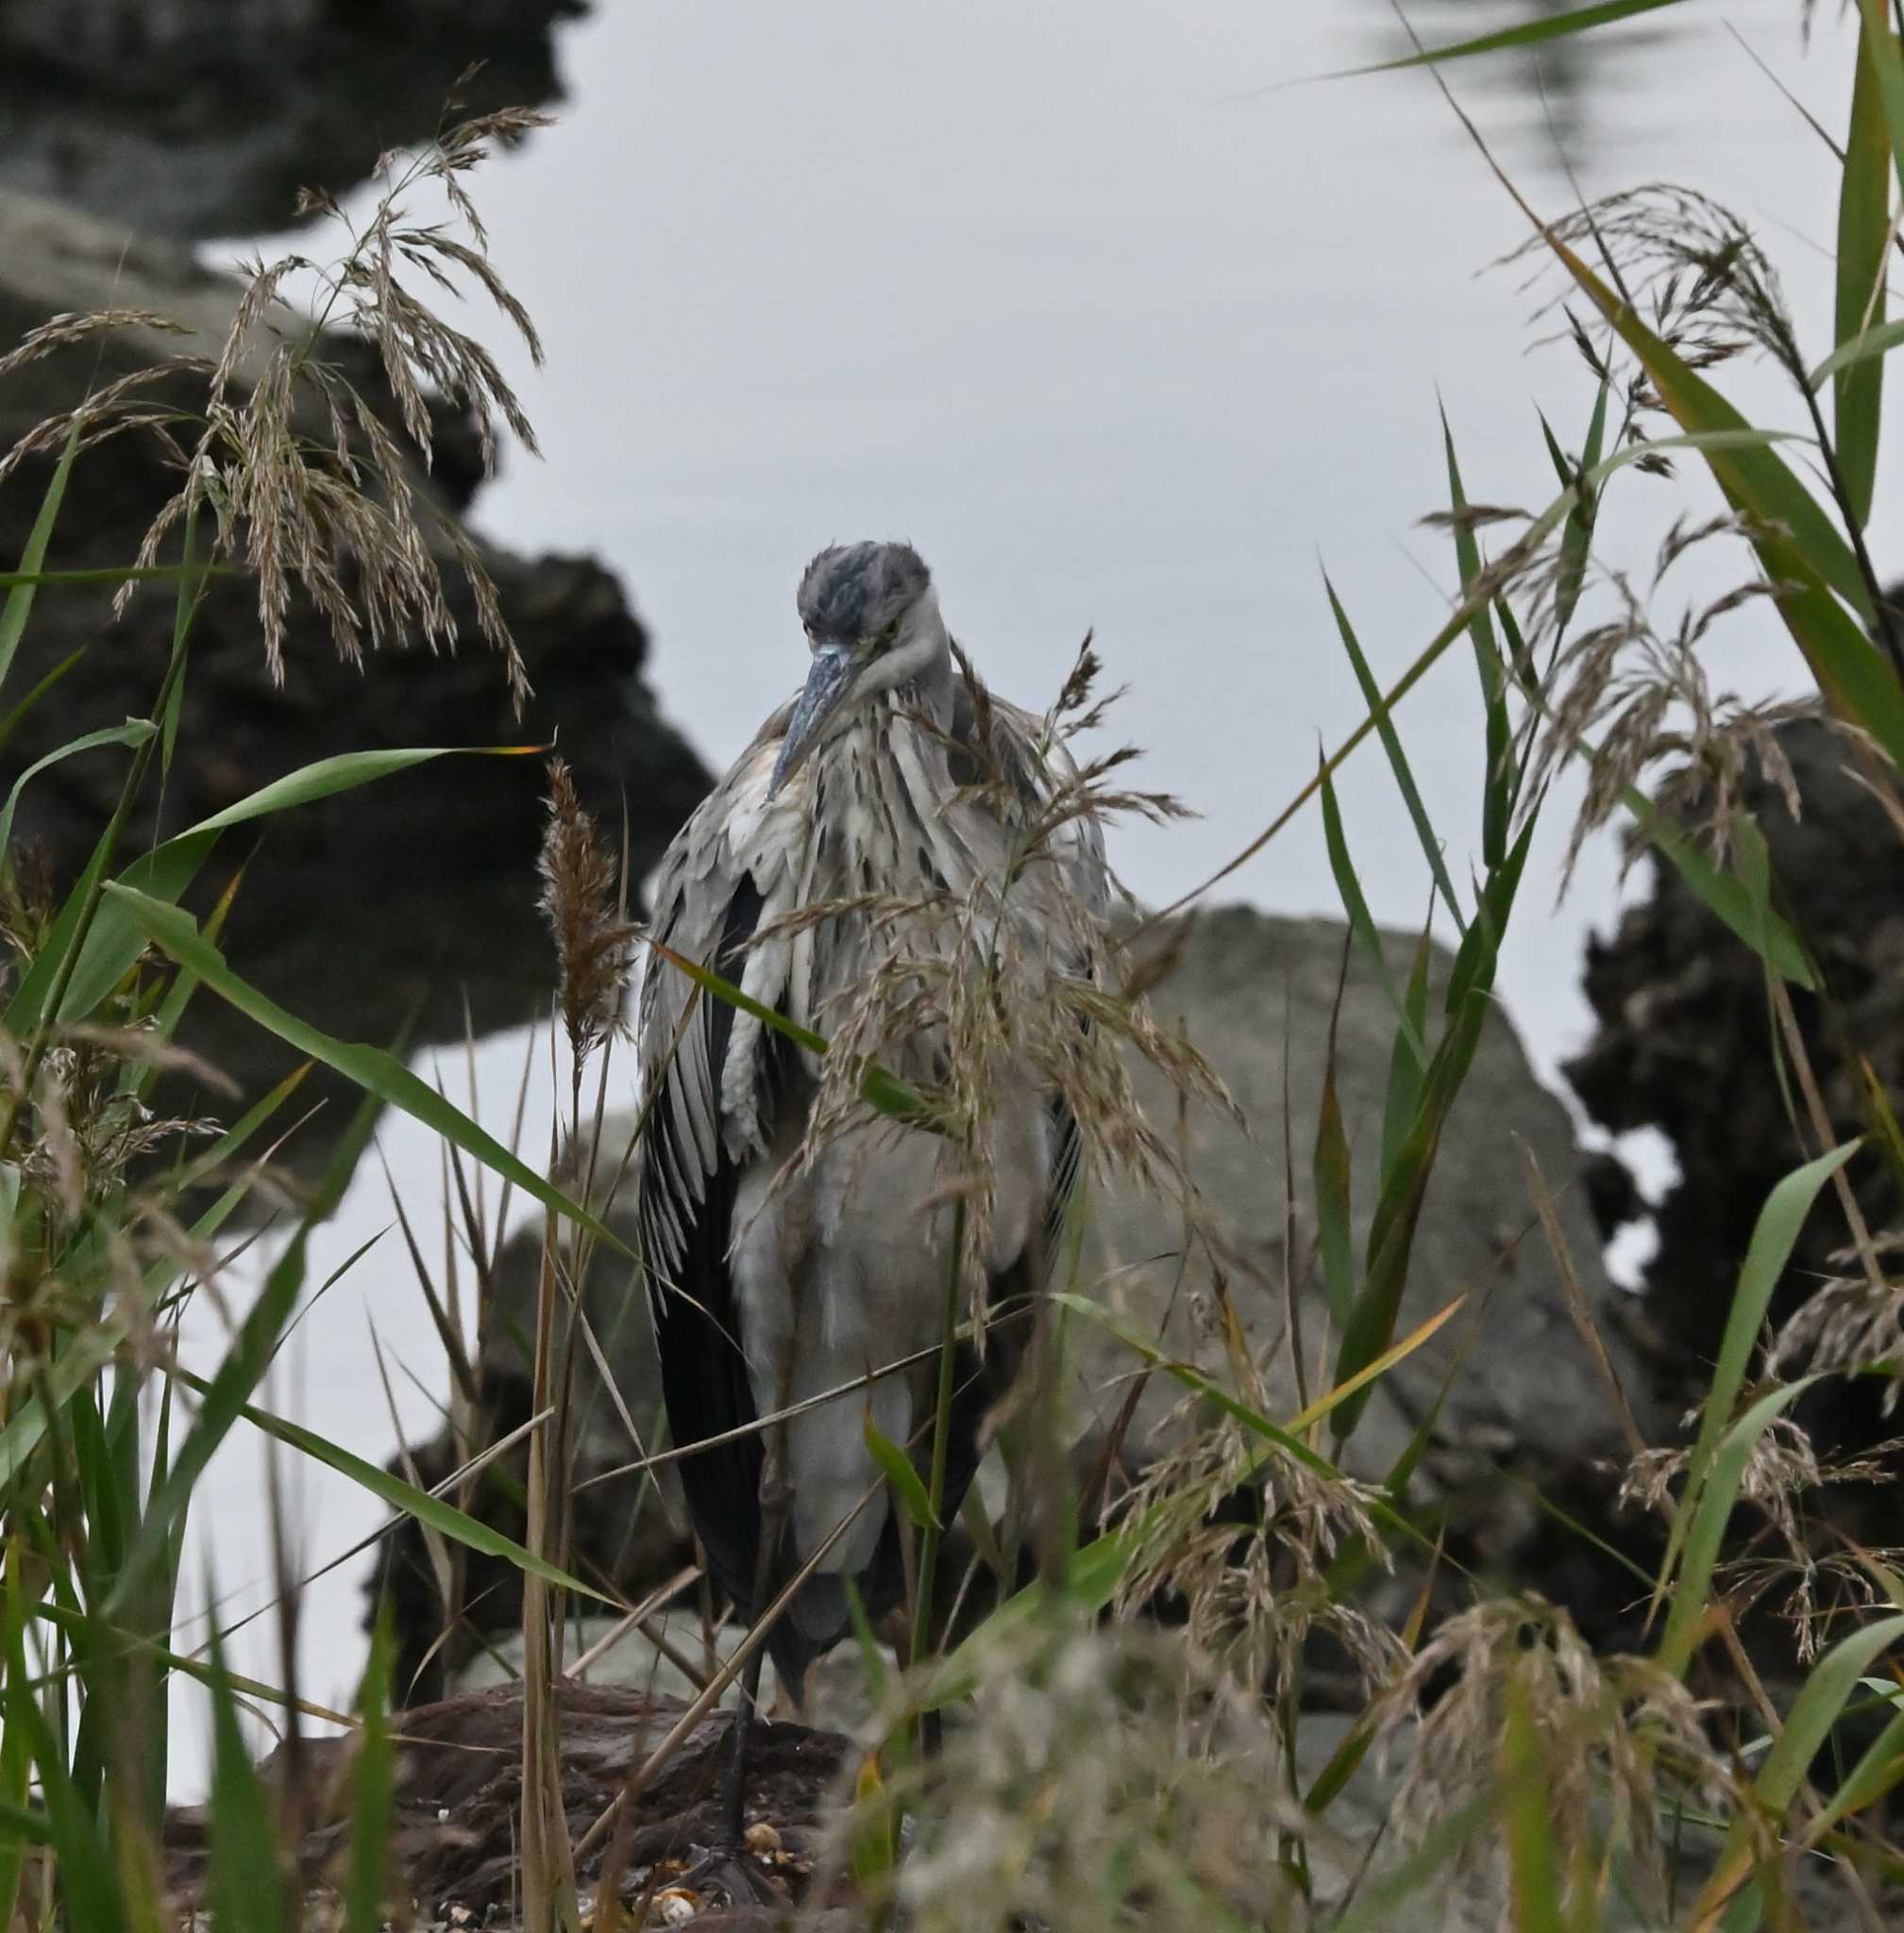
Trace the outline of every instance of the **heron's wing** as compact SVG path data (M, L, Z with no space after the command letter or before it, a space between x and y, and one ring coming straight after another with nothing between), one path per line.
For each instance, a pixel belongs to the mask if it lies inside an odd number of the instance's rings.
M649 954L639 1010L639 1057L649 1124L636 1163L641 1245L671 1434L678 1447L726 1435L756 1420L729 1255L738 1187L747 1165L764 1153L785 1069L779 1036L699 986L657 952ZM691 822L669 854L657 885L653 933L659 943L775 1004L774 972L784 973L784 948L749 946L766 919L777 916L781 874L760 826L766 778L758 755L743 761ZM713 1571L730 1596L750 1611L755 1577L763 1437L756 1432L682 1458L678 1468Z

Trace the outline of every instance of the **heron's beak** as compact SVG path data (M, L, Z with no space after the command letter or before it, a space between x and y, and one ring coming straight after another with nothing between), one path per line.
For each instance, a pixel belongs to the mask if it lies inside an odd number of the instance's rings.
M820 737L824 725L843 700L851 685L855 666L851 649L844 644L822 644L814 652L808 679L794 707L767 791L770 799L798 768Z

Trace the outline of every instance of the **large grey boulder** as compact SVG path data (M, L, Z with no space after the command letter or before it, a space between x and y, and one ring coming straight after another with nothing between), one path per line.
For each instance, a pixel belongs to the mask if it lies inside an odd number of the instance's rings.
M557 94L552 24L582 10L581 0L8 0L0 6L0 181L146 227L190 235L238 235L283 229L300 186L343 190L366 176L380 151L430 137L461 74L482 61L462 90L472 110L544 102Z
M612 575L585 557L527 559L480 545L536 693L523 717L514 715L501 661L479 637L473 598L453 564L444 574L461 645L447 656L396 644L352 668L337 661L324 621L294 597L281 686L266 669L251 581L236 577L213 586L196 623L175 764L134 812L123 849L127 858L305 763L377 747L561 745L585 800L613 830L628 815L632 877L647 871L709 782L699 758L662 715L644 675L648 637ZM343 1037L390 1042L409 1024L413 1045L463 1036L465 1000L478 1033L531 1018L551 998L554 958L535 905L544 777L539 758L447 759L227 835L188 902L200 911L244 867L225 938L234 966L291 1011ZM0 448L94 386L173 350L215 356L237 297L236 283L198 268L183 244L143 238L43 201L0 193L0 346L59 312L137 308L174 316L194 332L182 339L132 329L75 344L0 380ZM114 622L111 586L43 588L8 681L8 702L77 649L86 653L0 751L0 795L35 759L88 731L149 713L170 647L174 610L166 585L151 585ZM150 440L129 433L83 455L76 464L46 563L57 569L124 566L177 479ZM100 749L51 766L23 793L14 834L42 853L56 885L76 877L112 811L125 754ZM256 1095L289 1069L294 1054L204 994L188 1012L183 1041ZM469 427L441 411L438 463L425 485L452 515L467 504L478 479ZM32 462L0 486L0 562L18 559L37 513L50 465ZM332 1105L286 1152L311 1162L347 1115L347 1087L320 1082ZM344 339L328 345L379 405L374 360L365 345Z
M1592 1467L1624 1453L1615 1407L1569 1307L1559 1268L1539 1223L1522 1149L1542 1173L1586 1305L1643 1426L1659 1424L1643 1363L1627 1340L1626 1299L1609 1283L1583 1182L1589 1163L1562 1102L1537 1081L1505 1012L1493 1011L1447 1127L1422 1212L1395 1335L1398 1340L1459 1295L1468 1298L1460 1315L1381 1381L1341 1457L1354 1475L1385 1477L1441 1398L1417 1493L1450 1505L1485 1553L1505 1560L1538 1529L1538 1513L1525 1486L1599 1488ZM1161 1019L1182 1017L1190 1037L1223 1077L1248 1125L1193 1107L1185 1118L1184 1163L1200 1198L1196 1213L1228 1268L1228 1292L1261 1369L1273 1419L1283 1421L1303 1407L1292 1353L1288 1281L1293 1266L1308 1396L1328 1388L1335 1350L1316 1244L1312 1160L1346 933L1338 921L1276 918L1236 906L1201 916L1172 974L1151 997ZM1173 1353L1227 1377L1202 1255L1182 1271L1183 1205L1110 1186L1093 1197L1091 1267L1120 1319ZM1382 1120L1397 1019L1371 966L1352 949L1337 1017L1335 1080L1354 1164L1354 1222L1359 1260L1375 1200ZM1077 1322L1082 1376L1093 1391L1131 1367L1130 1355ZM1137 1461L1163 1446L1158 1426L1182 1391L1157 1377L1137 1415ZM1176 1096L1153 1067L1135 1068L1137 1095L1153 1123L1172 1134ZM1438 947L1431 970L1430 1021L1438 1021L1450 956ZM1405 982L1415 941L1393 933L1386 941L1396 983ZM1296 1254L1286 1253L1287 1160L1294 1168Z

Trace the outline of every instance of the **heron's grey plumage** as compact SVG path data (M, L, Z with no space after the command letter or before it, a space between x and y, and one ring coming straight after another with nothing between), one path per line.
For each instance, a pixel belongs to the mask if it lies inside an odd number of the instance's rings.
M895 936L862 909L784 927L789 916L829 902L997 892L1023 835L1073 769L1035 715L971 691L956 672L928 571L909 546L860 545L821 551L801 578L798 609L819 665L801 698L780 707L669 849L655 888L653 935L672 951L716 967L753 1000L822 1034L878 970ZM638 1008L640 1073L654 1108L637 1175L645 1263L676 1440L690 1444L842 1384L937 1342L952 1214L944 1190L949 1151L939 1137L869 1118L826 1139L795 1172L781 1172L803 1141L818 1065L753 1016L697 994L688 977L653 955ZM787 1535L765 1568L778 1587L878 1480L863 1420L906 1444L931 1416L931 1365L795 1417L786 1426ZM997 1294L1029 1294L1076 1168L1075 1124L1027 1067L1001 1069L988 1165L996 1183L984 1259ZM1087 971L1081 922L1058 909L1064 894L1098 912L1107 891L1099 832L1088 814L1063 824L1040 865L1023 870L999 902L1021 973ZM757 1611L760 1432L682 1460L683 1479L716 1574L749 1616ZM790 1678L846 1630L845 1576L868 1587L895 1541L883 1495L866 1508L796 1599L773 1649ZM921 1083L941 1078L944 1041L917 1034L876 1043L882 1061ZM901 935L911 948L952 945L953 923L918 919ZM1007 783L979 786L979 712L985 713L988 759ZM962 1491L977 1451L956 1444L952 1480ZM790 725L812 735L788 761Z

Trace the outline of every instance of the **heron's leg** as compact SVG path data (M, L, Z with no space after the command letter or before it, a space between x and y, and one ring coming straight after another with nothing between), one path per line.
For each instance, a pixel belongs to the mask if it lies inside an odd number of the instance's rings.
M764 1649L756 1651L746 1664L741 1681L741 1693L731 1732L730 1754L724 1795L723 1815L727 1842L737 1850L745 1843L745 1808L749 1749L765 1654Z
M760 1523L752 1607L757 1618L769 1603L791 1505L791 1488L787 1478L786 1428L784 1422L767 1430L759 1486ZM755 1721L765 1651L764 1646L753 1653L744 1670L740 1698L733 1729L724 1816L731 1843L737 1847L744 1842L748 1747ZM777 1380L777 1409L788 1407L793 1371L792 1352L785 1352Z

